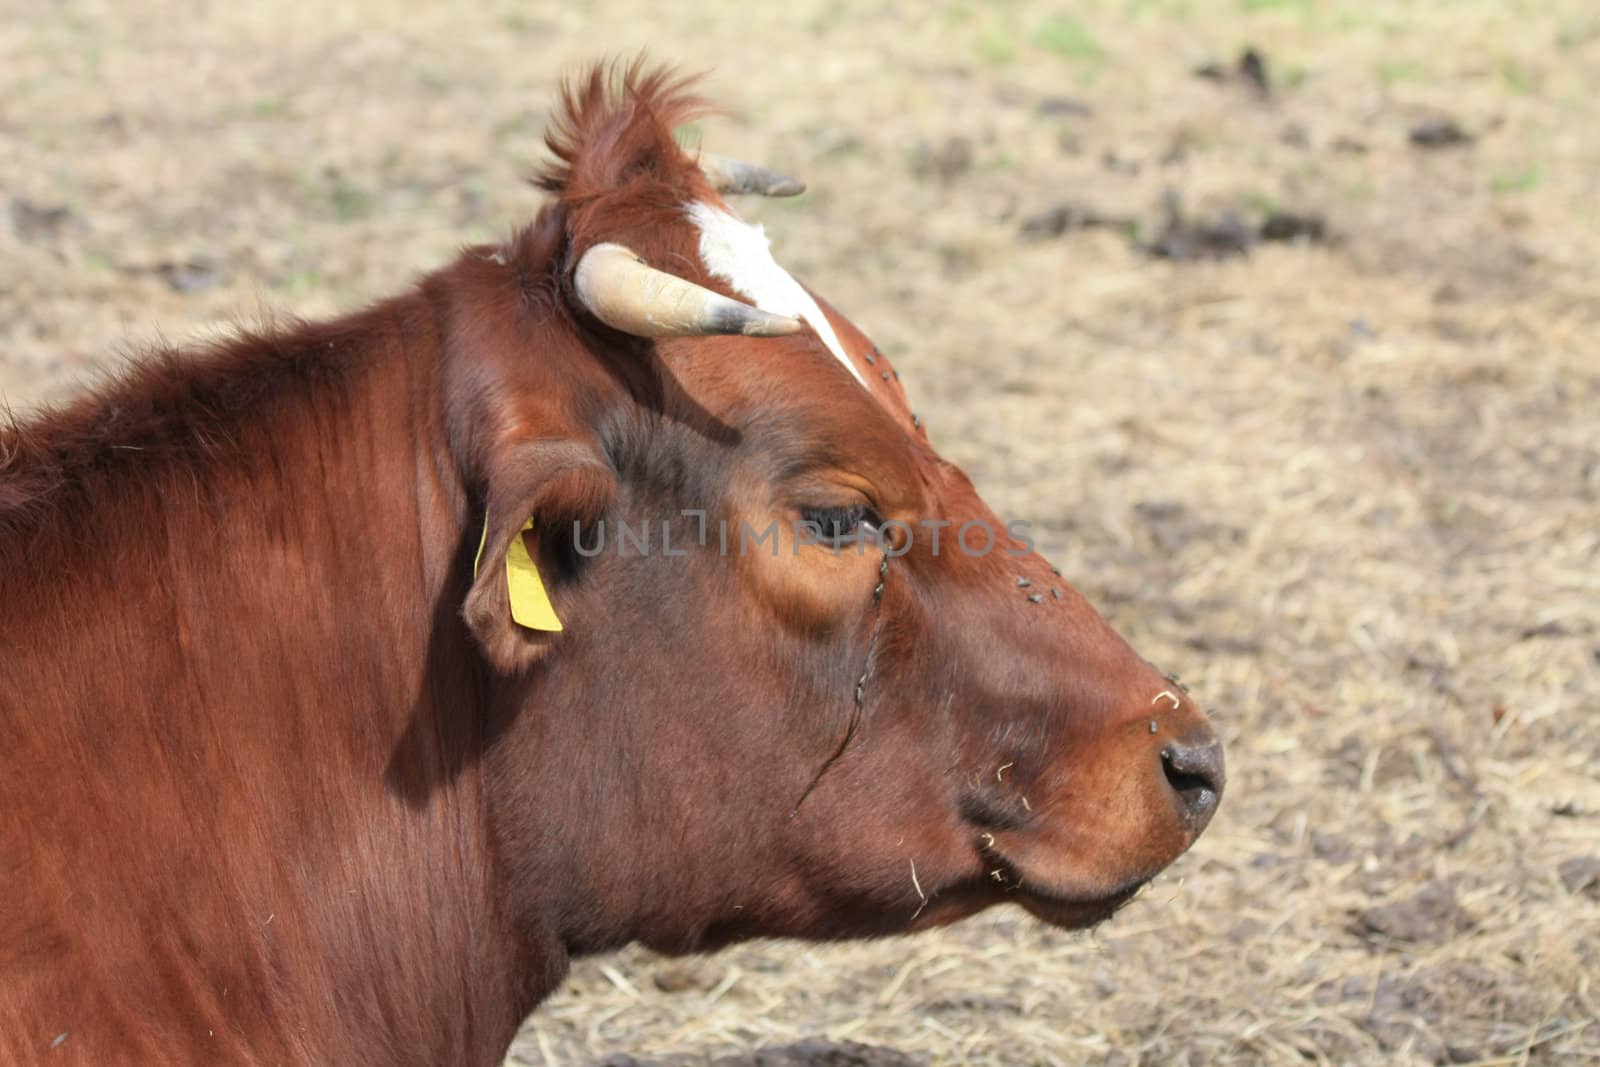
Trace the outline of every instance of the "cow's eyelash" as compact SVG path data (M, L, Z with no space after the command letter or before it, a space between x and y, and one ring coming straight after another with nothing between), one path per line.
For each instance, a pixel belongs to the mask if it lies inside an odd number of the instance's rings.
M876 510L864 504L857 504L843 506L824 507L802 506L799 510L802 521L816 529L818 538L822 543L835 544L851 540L863 534L875 537L882 530L883 520Z

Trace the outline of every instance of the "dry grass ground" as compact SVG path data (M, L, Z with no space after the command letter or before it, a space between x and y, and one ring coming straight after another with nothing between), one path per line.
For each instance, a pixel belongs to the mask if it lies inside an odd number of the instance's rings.
M814 1034L895 1046L933 1064L1600 1062L1600 213L1600 11L1588 0L1320 3L1310 0L704 4L673 19L649 2L480 5L462 13L368 0L291 7L7 2L0 42L0 391L21 408L71 389L127 341L186 334L268 308L322 316L394 289L465 242L504 232L536 208L524 184L558 75L583 59L636 48L715 71L711 86L736 112L702 131L713 147L803 173L814 191L795 202L752 205L789 262L884 343L944 453L965 464L1003 514L1035 519L1043 546L1150 659L1181 672L1227 733L1233 784L1214 827L1192 853L1104 930L1071 936L1005 912L919 939L826 948L764 943L685 963L633 951L581 964L518 1041L516 1063L589 1064L616 1052L686 1064ZM1268 244L1220 262L1153 258L1169 190L1194 220L1238 213L1237 229L1282 211L1323 215L1332 239ZM1412 127L1452 116L1471 140L1432 149L1409 143ZM1233 69L1244 45L1260 48L1273 90L1265 98ZM1111 218L1056 234L1041 213Z

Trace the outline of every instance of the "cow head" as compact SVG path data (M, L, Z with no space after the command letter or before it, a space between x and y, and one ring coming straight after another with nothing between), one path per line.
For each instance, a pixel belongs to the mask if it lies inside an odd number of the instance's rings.
M457 312L450 431L482 498L483 545L464 613L490 667L494 742L486 757L494 825L520 901L578 949L638 938L663 949L688 949L752 935L849 936L940 924L1005 901L1066 927L1103 919L1192 843L1214 813L1224 783L1221 750L1212 726L1183 689L1137 655L1028 543L1025 529L988 509L964 474L933 451L887 359L858 328L774 263L761 231L740 220L723 193L785 191L787 179L684 152L669 131L699 105L665 76L632 70L614 95L598 71L571 92L550 143L560 161L542 179L555 201L512 243L479 253L484 294ZM525 550L561 629L530 629L514 617L505 562Z

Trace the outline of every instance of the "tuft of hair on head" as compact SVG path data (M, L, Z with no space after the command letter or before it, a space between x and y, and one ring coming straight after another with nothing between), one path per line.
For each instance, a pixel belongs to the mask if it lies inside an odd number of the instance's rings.
M674 139L674 130L685 123L718 112L718 108L694 90L704 76L684 73L668 65L651 64L643 54L629 61L613 60L596 63L563 84L559 105L544 140L554 159L533 176L533 183L575 206L622 191L639 181L681 190L699 181L697 165Z

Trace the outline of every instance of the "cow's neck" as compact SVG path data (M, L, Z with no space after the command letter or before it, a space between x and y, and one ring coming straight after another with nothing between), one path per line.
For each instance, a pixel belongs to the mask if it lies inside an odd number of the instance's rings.
M493 1062L536 995L513 978L530 970L505 923L477 774L480 674L457 610L472 546L467 499L441 436L436 381L442 354L434 309L420 296L385 306L353 324L332 381L287 387L228 426L241 458L217 469L150 471L144 490L107 495L93 511L93 546L40 557L41 577L24 583L15 573L0 604L0 642L26 649L11 665L20 692L46 693L54 708L0 706L0 713L59 717L18 764L30 769L6 799L38 815L23 842L0 839L0 850L23 849L26 869L58 873L29 882L38 897L22 905L57 930L82 967L52 966L107 983L93 1018L65 1021L81 1053L103 1039L112 1060L162 1033L149 1058L173 1058L186 1042L223 1060L253 1056L333 1062ZM88 842L95 842L97 872L131 890L88 898L70 888ZM294 358L292 336L272 351L253 341L242 359ZM118 1017L130 1005L171 1006L174 1018ZM70 759L92 749L98 772L86 778ZM64 993L22 985L17 994L45 1002ZM93 648L94 664L55 661Z

